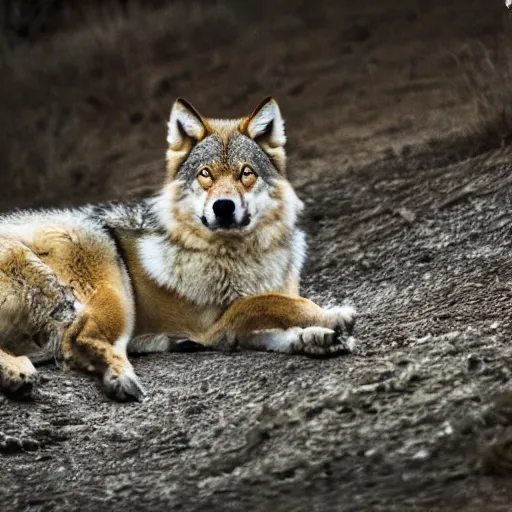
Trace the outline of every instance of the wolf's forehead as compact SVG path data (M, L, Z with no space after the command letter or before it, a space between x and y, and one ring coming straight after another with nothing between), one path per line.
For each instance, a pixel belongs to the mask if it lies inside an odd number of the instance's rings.
M204 166L218 166L226 170L231 169L238 169L242 163L246 163L252 166L261 177L266 178L276 174L276 171L267 155L253 140L242 134L238 133L225 138L215 134L210 135L197 144L191 152L187 159L182 165L178 173L181 178L190 179L195 178L199 169Z
M197 144L191 152L186 162L187 166L196 169L203 165L214 164L221 164L225 158L225 149L222 140L214 134L213 136L209 136Z
M258 144L248 137L241 134L233 134L228 140L226 156L228 166L237 166L242 163L248 163L257 171L260 176L267 177L277 173L267 154L262 150Z

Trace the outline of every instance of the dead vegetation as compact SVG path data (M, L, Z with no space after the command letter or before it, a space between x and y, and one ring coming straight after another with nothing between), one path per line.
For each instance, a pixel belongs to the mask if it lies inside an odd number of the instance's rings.
M427 146L427 154L437 153L437 140L446 141L446 131L467 136L467 145L452 142L438 151L458 158L502 144L508 136L510 114L506 94L509 71L501 41L492 52L493 39L485 39L466 50L459 42L438 56L452 63L449 72L443 71L446 87L438 101L460 105L460 96L473 106L465 112L466 122L443 126L451 117L448 108L439 133L419 141L416 130L421 130L421 113L417 111L416 90L424 88L423 94L437 95L439 78L428 59L423 65L409 48L398 50L397 57L410 65L415 84L413 88L406 86L404 99L411 102L412 112L398 120L388 89L398 80L406 80L393 64L387 67L388 57L371 38L389 38L389 32L371 25L375 19L384 19L385 10L366 8L363 21L349 28L339 27L335 19L351 19L351 8L326 2L313 9L290 10L285 1L242 6L236 2L154 2L155 7L135 1L109 2L58 9L62 17L50 35L31 30L38 37L21 39L6 35L0 38L0 117L9 121L0 127L0 198L3 211L13 207L82 203L88 201L150 194L161 183L165 144L165 122L173 98L183 94L209 115L241 115L249 105L270 92L281 100L289 121L291 157L300 156L297 165L300 182L301 165L328 152L335 154L340 138L344 148L342 167L403 153L405 158ZM411 27L423 17L427 19L432 13L404 2L402 14L389 19L404 17ZM317 120L332 119L329 136L311 134ZM330 58L317 59L318 52L334 52ZM402 136L396 127L405 126L411 137ZM332 24L332 35L325 39L324 27ZM234 75L227 89L224 85L224 76ZM369 154L365 142L371 137L374 142ZM369 123L366 118L378 112L378 118ZM43 3L49 11L44 16L53 16L50 4ZM248 51L254 58L243 58ZM374 86L383 81L391 85ZM451 55L457 55L455 67ZM301 35L306 29L309 39Z
M20 204L29 206L61 203L64 197L67 204L102 198L125 196L128 189L135 195L147 194L160 182L167 113L183 78L187 78L187 66L176 74L164 72L166 63L185 60L188 53L193 54L207 41L209 35L215 35L217 44L232 36L237 14L233 5L173 3L153 11L139 2L125 2L78 9L74 16L82 22L73 30L62 29L48 37L41 36L35 41L3 38L0 42L1 103L0 116L10 121L2 124L0 155L5 195L2 202L4 209ZM123 183L121 192L119 185L120 179L106 180L114 165L134 182ZM128 156L127 148L139 148ZM221 26L222 31L211 27Z
M472 99L473 119L466 129L468 141L473 147L472 154L509 145L512 141L512 90L506 85L511 83L512 77L512 50L511 27L506 27L504 33L497 37L493 47L478 43L463 48L456 59L466 82L466 94Z

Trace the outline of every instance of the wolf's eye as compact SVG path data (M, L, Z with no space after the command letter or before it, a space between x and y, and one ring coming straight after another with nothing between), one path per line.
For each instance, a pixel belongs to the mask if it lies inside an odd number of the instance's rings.
M210 188L213 182L213 177L211 172L209 168L205 167L200 170L200 171L198 175L198 180L201 186L205 189L206 189Z
M199 174L199 175L204 178L212 178L211 171L207 168L206 167L202 169L201 170Z
M246 164L242 168L240 175L240 179L243 185L248 188L252 186L255 182L257 178L256 174L250 166Z

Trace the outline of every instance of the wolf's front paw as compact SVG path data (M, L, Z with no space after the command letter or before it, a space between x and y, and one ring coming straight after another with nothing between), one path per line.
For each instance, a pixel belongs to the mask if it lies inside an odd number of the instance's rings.
M357 312L352 306L340 306L327 309L325 311L327 322L326 326L335 331L338 336L346 335L351 336L353 332L354 327L357 317Z
M29 395L34 387L39 381L39 376L35 368L27 356L20 356L18 357L12 357L6 365L0 365L0 388L7 393L23 397Z
M137 377L131 370L118 374L109 369L105 374L103 380L106 392L110 397L118 401L136 401L140 402L144 400L146 394Z
M341 339L337 331L329 328L313 326L302 329L296 331L297 339L290 346L292 353L299 353L314 356L329 356L340 355L352 352L354 347L351 341Z

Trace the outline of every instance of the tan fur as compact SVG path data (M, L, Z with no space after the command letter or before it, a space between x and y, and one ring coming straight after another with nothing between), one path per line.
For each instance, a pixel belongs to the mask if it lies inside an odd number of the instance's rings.
M130 269L131 278L134 289L137 317L134 335L154 334L168 332L180 337L185 337L206 345L215 345L223 334L241 334L246 332L248 322L258 318L258 314L265 314L266 320L258 328L286 328L296 325L314 325L316 320L320 320L322 309L306 299L298 298L299 286L297 281L290 279L282 291L288 296L266 295L254 297L254 302L247 301L252 298L242 299L226 310L221 307L200 308L179 296L160 287L150 279L141 266L137 256L135 240L128 237L122 237L126 260Z
M210 133L214 133L221 138L221 139L225 144L230 136L236 133L241 133L240 129L243 119L236 119L232 120L218 119L206 118L208 119L203 119Z
M259 143L272 160L277 169L280 171L283 176L286 176L286 153L283 146L275 146L269 143L268 139L264 138L258 142ZM238 128L239 132L248 136L248 130L250 122L270 98L265 98L254 110L250 115L240 120Z
M132 368L125 354L116 353L114 343L128 327L127 297L129 293L125 284L114 252L96 239L92 233L83 232L79 230L49 227L34 231L30 237L22 237L24 244L9 239L12 249L6 250L3 243L4 257L10 255L10 261L4 262L11 268L19 268L22 288L26 290L37 288L54 300L51 304L55 309L58 305L60 287L56 283L61 283L67 285L81 305L81 313L62 334L61 352L67 362L81 369L103 373L110 367L113 380ZM17 296L10 294L7 287L1 286L0 295L9 299L18 299L17 305L22 304ZM4 307L0 320L14 322L5 313ZM50 278L54 280L51 285L44 288L44 280ZM2 343L5 349L9 350L9 338ZM29 337L38 328L34 328L25 334ZM4 359L6 365L13 359ZM6 332L5 325L0 332Z
M258 110L257 107L251 115L243 118L231 120L207 118L200 118L205 128L205 132L201 138L214 133L225 143L232 134L239 133L247 135L247 128L251 120ZM172 179L175 175L177 170L190 151L193 143L189 140L185 140L179 147L169 148L167 154L167 164L168 176ZM283 147L271 147L264 139L261 143L280 172L285 176L286 174L286 153Z
M5 390L10 392L29 391L34 383L36 382L36 370L27 356L14 356L5 352L0 349L0 386Z
M218 248L210 242L215 240L216 236L214 233L206 231L200 226L189 216L183 214L176 205L179 203L180 197L179 187L175 183L171 182L165 186L169 192L169 201L174 205L171 210L173 217L179 224L180 229L171 229L170 240L191 249L206 250L215 253ZM280 242L284 234L285 227L278 222L284 214L284 208L283 203L285 194L283 188L278 184L272 198L281 203L279 207L272 212L268 214L261 220L259 229L272 230L271 243L268 245L267 250L273 250ZM236 239L234 245L238 245ZM241 248L237 247L237 251Z
M307 299L291 297L283 294L269 293L251 297L241 298L230 306L223 314L221 318L196 340L206 345L222 345L246 340L249 334L255 331L269 329L280 329L285 330L292 327L329 326L323 309Z
M197 306L176 294L157 285L147 274L142 267L137 254L135 239L121 235L121 239L125 250L125 256L129 269L134 292L136 308L136 321L134 333L136 336L146 334L171 333L178 337L188 337L196 340L222 313L221 307L203 308Z
M263 199L269 207L261 212L256 228L225 233L208 229L189 211L180 208L183 192L175 178L176 172L198 140L213 133L227 145L229 137L236 133L257 132L260 137L257 142L275 164L271 176L285 170L284 135L282 120L275 100L267 99L249 117L235 120L203 119L183 99L176 102L171 118L185 124L180 128L169 128L168 176L155 207L161 223L155 231L116 226L114 241L93 218L82 212L35 213L0 221L0 387L12 391L31 388L36 379L36 372L28 358L48 344L72 366L101 374L108 393L120 400L144 397L143 391L126 356L128 342L135 336L169 334L175 337L183 337L213 348L226 350L238 347L315 354L339 353L343 348L337 340L340 328L351 328L355 313L349 308L324 309L299 296L299 275L305 248L303 234L295 229L296 215L303 206L284 177L277 176ZM204 194L210 198L241 197L251 190L240 181L242 163L230 166L212 163L214 183ZM278 115L279 130L271 136L265 128L268 117Z

